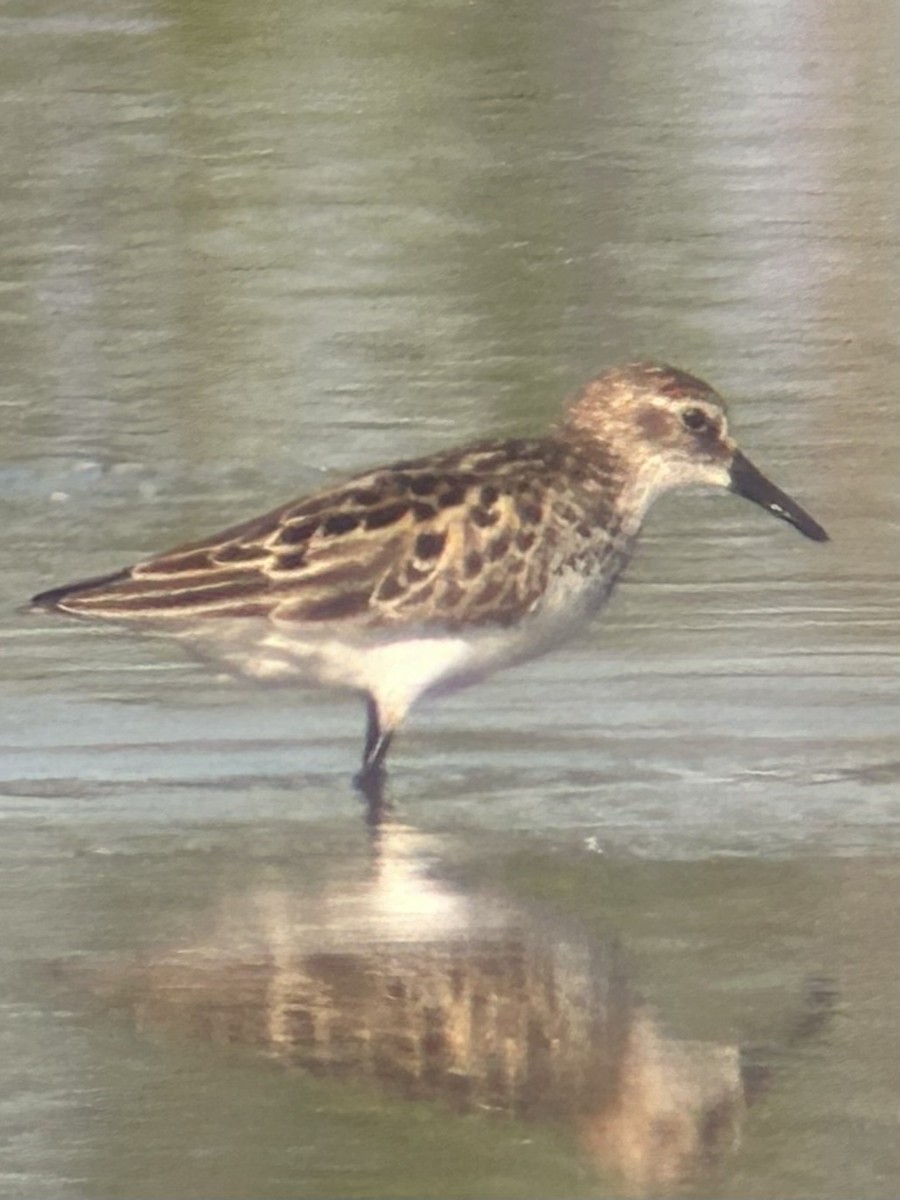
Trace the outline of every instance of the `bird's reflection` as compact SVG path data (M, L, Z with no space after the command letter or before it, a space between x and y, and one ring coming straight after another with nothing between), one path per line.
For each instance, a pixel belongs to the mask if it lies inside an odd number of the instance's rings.
M625 952L615 941L598 941L572 925L519 908L498 897L453 887L434 873L441 842L389 820L373 831L374 852L365 879L311 892L278 879L230 899L205 940L141 962L108 964L90 974L89 988L111 1005L127 1008L141 1027L163 1028L215 1042L249 1046L282 1063L325 1075L367 1080L410 1099L435 1101L461 1112L477 1111L566 1124L574 1128L585 1152L604 1173L612 1171L634 1192L672 1185L721 1163L737 1146L750 1093L739 1046L673 1039L633 988Z

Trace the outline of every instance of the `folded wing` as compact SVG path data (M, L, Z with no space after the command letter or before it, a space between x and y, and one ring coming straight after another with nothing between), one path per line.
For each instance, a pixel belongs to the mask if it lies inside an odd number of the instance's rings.
M53 589L34 598L33 605L98 618L154 622L214 617L256 617L288 622L348 622L368 627L421 623L455 627L474 624L514 622L537 604L553 565L553 551L571 514L549 505L540 483L546 442L487 443L469 450L398 464L289 504L209 538L180 547L112 575Z

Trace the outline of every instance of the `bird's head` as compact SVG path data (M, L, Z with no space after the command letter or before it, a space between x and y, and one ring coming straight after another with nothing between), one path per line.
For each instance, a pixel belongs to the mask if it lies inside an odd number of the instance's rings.
M804 535L816 541L827 541L827 533L808 513L767 478L744 455L729 432L725 402L709 384L683 371L665 364L637 363L612 369L591 380L572 401L565 416L563 427L615 454L644 510L658 495L671 490L703 485L730 490L752 501L796 527Z

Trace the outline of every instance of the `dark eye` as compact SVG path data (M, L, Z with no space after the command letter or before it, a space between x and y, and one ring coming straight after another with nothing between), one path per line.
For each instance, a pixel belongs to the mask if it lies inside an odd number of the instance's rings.
M698 432L709 427L709 419L706 413L702 409L692 407L684 409L681 414L681 418L685 427L693 432Z

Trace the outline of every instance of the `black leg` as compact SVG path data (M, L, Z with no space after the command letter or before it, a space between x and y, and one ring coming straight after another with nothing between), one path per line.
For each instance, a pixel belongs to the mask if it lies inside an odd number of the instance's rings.
M369 696L367 700L367 727L364 748L361 774L365 775L374 770L384 771L384 762L392 740L393 730L382 730L380 723L377 706L373 698Z
M363 767L369 761L378 743L381 733L376 701L368 694L366 700L366 706L367 724L363 755Z
M365 820L370 827L377 828L385 821L391 809L385 788L387 776L383 766L368 770L364 769L354 778L354 784L366 805Z
M380 823L388 807L385 796L386 769L384 763L393 735L393 730L382 730L376 703L370 695L367 699L367 725L361 769L354 779L354 785L361 792L367 803L367 820L369 824L376 825Z

